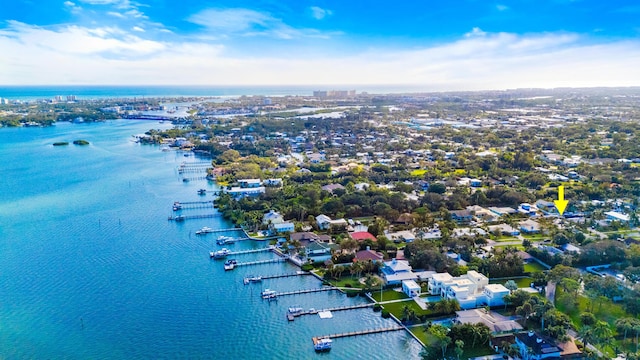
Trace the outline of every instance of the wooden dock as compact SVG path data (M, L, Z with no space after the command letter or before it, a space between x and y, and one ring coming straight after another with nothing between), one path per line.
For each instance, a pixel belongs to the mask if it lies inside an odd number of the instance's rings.
M169 216L168 219L170 221L176 221L178 222L193 219L216 218L215 217L221 216L221 214L217 213L213 213L215 214L209 214L189 215L185 215Z
M195 201L193 202L176 202L172 205L173 209L173 211L177 211L181 210L188 209L207 208L214 207L214 201Z
M287 260L286 258L275 258L277 259L272 259L256 261L239 263L236 264L235 267L245 266L254 265L265 264L272 263L283 262Z
M291 295L303 294L321 292L336 290L340 290L336 287L324 287L320 288L312 289L307 289L292 291L286 292L276 293L276 297L286 296Z
M261 276L261 279L264 280L271 279L284 278L300 276L307 275L311 275L311 273L309 272L300 271L296 273L287 274L273 275L265 276Z
M334 334L323 336L313 337L312 340L315 346L319 339L329 338L332 339L348 337L371 334L388 332L404 330L404 327L388 327L382 328L363 330L343 333Z
M365 304L355 305L330 308L319 310L312 310L295 313L290 315L297 317L305 315L314 315L320 312L328 311L333 312L343 311L350 310L366 308L372 307L376 304L372 303L367 303Z
M270 247L266 248L264 248L251 250L237 251L231 252L227 255L237 255L255 253L264 252L268 251L272 251L272 248ZM263 279L266 277L262 277Z

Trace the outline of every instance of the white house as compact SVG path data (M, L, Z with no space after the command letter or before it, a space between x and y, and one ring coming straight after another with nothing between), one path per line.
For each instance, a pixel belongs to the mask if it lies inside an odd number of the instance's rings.
M241 188L256 188L261 187L262 183L260 179L241 179L237 181Z
M453 299L457 300L461 308L468 309L486 305L491 306L504 305L503 297L510 292L502 285L488 283L489 279L484 275L470 269L464 276L454 277L447 273L437 273L432 275L428 280L428 290L431 295L439 295L446 299Z
M384 262L381 272L386 284L400 284L404 280L414 280L418 279L417 274L413 273L412 269L407 260L396 260L395 258L390 261Z
M412 297L419 296L421 292L421 287L413 280L403 280L402 283L402 289L405 294L410 297Z
M227 190L228 193L233 196L238 198L250 196L258 196L265 193L265 187L260 186L262 187L248 187L244 188L240 187L233 187L229 190Z
M626 214L621 213L614 211L605 212L605 213L607 221L618 221L622 223L629 223L630 221L630 216Z
M329 217L323 214L319 215L315 218L315 219L319 229L322 230L326 230L330 227L331 221L332 219Z
M263 216L263 218L262 222L264 225L273 224L279 224L284 223L284 221L283 217L279 212L272 210L271 210Z
M295 230L295 226L293 222L281 222L283 223L272 224L271 227L273 232L277 234L277 233L294 232Z

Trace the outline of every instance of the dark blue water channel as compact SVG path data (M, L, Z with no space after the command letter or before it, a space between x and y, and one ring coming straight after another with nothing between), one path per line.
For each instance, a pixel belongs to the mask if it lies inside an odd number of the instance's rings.
M275 302L265 302L258 295L263 288L285 291L320 287L320 281L311 276L266 280L259 284L243 285L242 280L246 274L264 275L291 273L300 270L287 262L244 267L225 273L221 261L209 260L208 252L220 247L215 244L216 234L197 236L194 232L202 227L227 228L232 226L219 217L178 222L167 221L174 201L211 200L215 184L202 180L183 182L176 168L183 162L204 161L178 152L162 152L158 147L136 144L132 136L150 129L170 126L151 122L113 121L99 124L75 124L61 123L49 128L0 128L0 167L2 174L0 185L0 359L123 359L140 358L163 359L247 359L258 357L265 359L358 359L417 358L421 346L403 331L337 339L330 354L315 354L310 339L314 336L395 325L370 309L336 312L331 320L306 315L289 323L284 317L289 306L318 309L365 302L360 298L348 298L337 291L284 297ZM267 246L264 242L243 241L228 246L232 250L255 249ZM274 254L267 252L235 256L240 262L273 258ZM56 141L72 141L77 139L89 140L90 146L51 146ZM185 210L185 214L206 213L213 209ZM199 188L212 190L204 197L196 195Z

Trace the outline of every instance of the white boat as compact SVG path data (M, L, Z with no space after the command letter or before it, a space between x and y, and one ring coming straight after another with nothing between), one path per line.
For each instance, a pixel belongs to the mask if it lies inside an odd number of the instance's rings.
M244 283L245 285L252 282L261 282L262 280L263 279L259 276L251 276L251 275L244 278Z
M225 262L224 265L224 269L225 271L232 270L235 268L235 264L229 260L230 261Z
M216 242L219 245L221 245L233 243L235 242L235 239L231 237L227 236L219 236Z
M231 251L223 247L223 249L213 252L215 251L211 251L210 253L210 257L217 259L226 257L230 252Z
M263 299L275 299L277 294L276 291L268 289L266 289L260 293Z
M318 339L314 346L315 351L321 352L322 351L327 351L331 350L332 342L333 341L329 338L325 338L321 339Z
M299 307L292 307L288 308L288 313L294 315L302 313L304 311L303 308Z
M209 227L206 227L206 226L202 228L201 229L196 231L196 235L200 235L214 232L215 230Z

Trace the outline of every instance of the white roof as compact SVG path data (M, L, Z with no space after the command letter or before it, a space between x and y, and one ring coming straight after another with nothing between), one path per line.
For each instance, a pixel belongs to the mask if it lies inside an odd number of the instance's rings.
M437 273L432 275L432 278L437 281L445 281L449 280L453 278L449 273Z
M630 216L629 215L613 211L610 211L605 213L605 215L616 219L622 221L628 221L630 220Z
M419 285L413 280L404 280L403 279L402 284L410 289L414 289L416 288L420 289L420 285Z
M484 288L493 293L508 292L510 291L504 286L500 284L489 284L485 286L486 287Z

